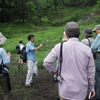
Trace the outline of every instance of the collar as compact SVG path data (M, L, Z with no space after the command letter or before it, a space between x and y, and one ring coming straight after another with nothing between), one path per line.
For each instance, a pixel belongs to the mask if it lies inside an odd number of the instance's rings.
M75 38L69 38L68 41L79 41L79 39L74 37Z
M33 42L29 41L30 44L33 44Z

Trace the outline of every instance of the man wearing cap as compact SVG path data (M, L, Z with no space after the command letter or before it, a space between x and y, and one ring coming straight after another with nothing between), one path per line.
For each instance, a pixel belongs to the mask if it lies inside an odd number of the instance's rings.
M96 25L94 29L93 28L93 33L94 31L97 35L92 45L91 46L92 53L96 53L95 52L97 53L96 62L96 97L97 99L95 100L100 100L100 25Z
M7 74L8 72L8 70L9 69L3 66L6 65L10 63L10 59L11 55L10 53L6 53L6 52L1 46L0 51L0 85L2 88L4 92L4 99L2 100L10 100L9 95L11 90L9 77L10 76L6 76L9 74ZM2 34L1 32L0 34L0 47L6 40L6 39ZM3 71L7 72L7 73L3 73L2 71Z
M86 28L84 31L83 29L84 39L81 40L81 42L90 47L91 47L92 43L94 42L94 38L92 36L92 29L90 28Z
M60 99L61 100L84 100L86 97L88 91L90 91L92 92L92 96L90 97L94 97L95 95L94 87L95 79L94 81L95 70L94 61L91 50L89 47L80 42L78 38L80 34L80 29L78 24L74 22L68 22L65 27L65 32L68 39L68 41L63 43L62 52L62 57L61 70L61 74L60 72L62 82L58 82L58 88ZM57 60L59 60L60 51L60 47L61 43L60 43L56 45L55 46L47 56L44 60L43 64L48 71L51 72L56 73L57 70L56 69L54 66L54 62ZM60 62L58 65L59 66Z

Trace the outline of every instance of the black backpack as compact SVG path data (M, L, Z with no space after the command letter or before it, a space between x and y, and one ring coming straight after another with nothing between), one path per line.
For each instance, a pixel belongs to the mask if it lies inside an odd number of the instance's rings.
M20 54L20 46L18 46L20 45L16 46L16 53L19 54Z
M28 61L27 60L27 58L26 47L23 47L23 48L20 53L21 54L21 58L23 61L24 62Z

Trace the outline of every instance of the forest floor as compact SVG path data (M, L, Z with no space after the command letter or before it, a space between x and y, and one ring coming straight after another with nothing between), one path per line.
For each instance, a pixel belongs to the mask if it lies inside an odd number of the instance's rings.
M25 87L25 83L27 71L27 67L25 63L22 69L22 66L20 70L18 70L17 65L16 67L14 63L13 63L9 65L9 70L11 70L10 73L10 77L11 85L12 89L10 95L10 100L59 100L57 99L58 97L58 86L54 84L56 83L53 82L53 75L52 73L48 73L45 68L39 68L38 66L38 73L37 77L35 77L32 79L36 81L36 84L32 84L32 86L30 87ZM3 100L3 92L0 86L0 100Z
M30 87L25 87L25 83L27 71L27 67L26 64L22 65L24 66L19 69L21 70L18 70L17 63L16 64L16 59L12 59L12 61L10 65L8 66L9 68L10 74L9 72L11 84L12 89L10 95L10 100L59 100L58 97L59 99L58 92L58 87L53 81L53 74L48 72L47 72L45 68L42 68L38 66L38 75L36 77L32 77L34 78L32 79L36 81L36 84L32 84L32 86ZM0 86L0 100L3 100L3 92ZM86 98L85 100L87 100Z

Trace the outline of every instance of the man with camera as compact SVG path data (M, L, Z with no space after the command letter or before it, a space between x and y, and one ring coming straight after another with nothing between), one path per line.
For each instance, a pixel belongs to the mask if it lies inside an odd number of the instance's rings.
M52 72L57 75L55 83L56 82L58 82L58 89L60 100L84 100L86 98L87 94L87 93L92 92L91 98L95 96L94 84L95 82L94 78L95 76L95 70L94 61L91 50L89 47L80 42L78 38L80 34L80 29L78 24L74 22L68 22L65 27L65 30L66 36L68 39L68 41L63 43L62 47L61 44L62 43L57 44L51 51L44 60L43 64L48 71L51 72ZM54 67L54 63L57 59L58 61L58 70ZM60 56L61 52L62 49L62 62Z

